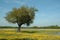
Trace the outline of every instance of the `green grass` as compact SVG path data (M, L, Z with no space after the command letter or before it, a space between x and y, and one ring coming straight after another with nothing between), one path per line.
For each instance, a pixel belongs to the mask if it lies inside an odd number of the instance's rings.
M58 34L60 31L60 30L54 30L50 29L52 30L47 30L45 29L46 30L42 30L34 29L35 30L27 29L21 29L21 32L17 32L16 29L12 30L13 29L9 30L11 29L1 29L0 32L0 40L60 40L60 34Z

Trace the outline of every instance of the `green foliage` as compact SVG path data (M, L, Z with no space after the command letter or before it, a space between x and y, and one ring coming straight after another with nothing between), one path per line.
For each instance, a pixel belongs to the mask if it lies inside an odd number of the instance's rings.
M30 25L30 23L33 23L33 20L35 16L35 12L38 11L38 10L32 7L22 6L19 8L13 8L13 10L7 13L6 17L4 18L9 22L14 23L18 23L16 22L20 23Z

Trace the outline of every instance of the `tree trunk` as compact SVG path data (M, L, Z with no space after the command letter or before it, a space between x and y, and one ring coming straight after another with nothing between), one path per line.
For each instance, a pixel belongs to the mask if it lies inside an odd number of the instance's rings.
M21 30L21 25L23 24L18 24L18 30L16 31L20 32Z
M16 31L20 32L21 31L21 27L22 23L19 22L18 17L18 16L15 17L17 18L18 30Z

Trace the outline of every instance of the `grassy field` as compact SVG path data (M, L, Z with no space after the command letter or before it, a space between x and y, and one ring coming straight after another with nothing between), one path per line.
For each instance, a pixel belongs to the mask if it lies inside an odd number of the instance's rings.
M60 40L60 29L40 29L42 30L38 29L21 29L21 32L17 32L16 29L11 30L13 29L0 29L0 40Z

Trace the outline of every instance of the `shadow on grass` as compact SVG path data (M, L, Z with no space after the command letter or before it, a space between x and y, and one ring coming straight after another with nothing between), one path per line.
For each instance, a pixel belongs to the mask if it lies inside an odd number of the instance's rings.
M0 39L1 40L36 40L38 39L26 38L22 38L18 39L20 38L16 38L14 39Z
M39 31L20 31L23 33L37 33Z
M7 39L3 39L5 38L1 39L0 40L9 40Z
M27 38L23 38L19 39L18 38L14 39L11 40L36 40L38 39Z

